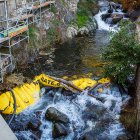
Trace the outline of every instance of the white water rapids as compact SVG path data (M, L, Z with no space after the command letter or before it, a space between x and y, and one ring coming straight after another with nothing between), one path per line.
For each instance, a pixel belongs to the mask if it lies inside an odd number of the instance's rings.
M42 134L40 140L52 140L52 122L46 121L45 118L45 114L46 110L50 107L54 107L60 111L68 116L70 120L70 134L66 137L62 139L65 140L73 140L76 134L76 139L82 135L82 134L91 130L94 128L97 122L92 122L94 121L90 120L85 121L82 116L83 116L83 112L88 108L89 103L100 107L104 107L107 108L113 118L118 120L113 123L103 132L101 137L106 137L110 140L116 140L117 136L126 132L122 124L118 121L121 110L122 105L127 103L126 102L129 100L129 96L125 95L121 95L117 87L115 87L111 89L109 88L105 88L103 92L104 93L100 93L96 94L96 96L104 101L102 102L93 98L89 96L84 92L72 99L68 97L61 95L61 93L54 97L56 103L53 102L53 98L48 97L49 93L44 96L35 106L29 108L25 111L22 113L27 117L31 115L29 114L34 114L35 116L35 112L38 111L42 112L40 116L40 117L42 124L40 128L42 132ZM32 132L30 130L26 131L16 132L16 135L24 137L25 140L33 140L32 136ZM94 109L90 111L92 111L95 109L93 108ZM85 128L86 125L86 130Z
M98 26L98 29L101 30L105 30L111 32L109 31L114 32L115 32L119 30L118 24L114 24L113 26L113 24L111 25L103 21L101 17L103 14L107 14L108 8L107 9L108 1L104 0L100 0L99 3L100 8L101 6L99 13L94 16L96 17L94 17L97 22ZM122 14L123 16L124 12L123 14L122 9L117 9L117 11L115 10L113 10L112 14ZM126 19L125 16L124 19Z

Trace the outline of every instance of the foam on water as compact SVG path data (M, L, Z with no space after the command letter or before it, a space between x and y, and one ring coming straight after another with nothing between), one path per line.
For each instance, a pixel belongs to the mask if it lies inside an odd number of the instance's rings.
M122 96L116 88L112 89L114 90L108 89L104 89L104 92L97 95L95 95L99 97L97 98L103 98L104 102L99 101L92 97L88 96L86 91L82 93L75 98L71 100L68 98L64 97L58 100L56 99L56 103L53 102L53 98L51 101L47 97L43 97L36 105L29 108L25 111L22 113L24 114L28 117L29 113L34 113L35 110L39 110L42 112L40 118L42 122L40 129L42 132L41 140L52 140L52 123L48 121L45 120L45 114L46 110L50 107L54 107L60 111L68 116L70 120L70 134L66 137L62 139L65 140L71 140L74 138L76 131L77 133L77 137L81 135L83 133L87 132L91 130L95 127L96 122L97 121L93 122L89 120L85 122L82 117L82 112L88 107L87 104L88 103L94 104L99 106L103 106L107 108L110 113L114 115L113 117L118 119L120 114L121 108L121 106L125 103L122 101L126 102L130 98L126 95ZM101 135L106 136L108 136L111 140L115 140L118 135L124 133L124 128L120 122L116 120L115 124L113 124ZM19 132L16 132L16 135L21 136L28 140L33 140L32 132L30 131L23 131ZM49 104L44 107L41 107L46 101ZM110 108L113 106L113 107L112 111ZM86 125L86 129L84 129L85 127ZM124 98L125 100L122 99Z
M115 25L111 24L113 25L106 23L106 22L101 19L103 18L101 18L103 14L107 14L108 9L107 6L108 8L108 3L110 2L106 1L99 0L99 6L100 6L102 10L98 11L100 12L94 16L95 19L98 25L98 29L101 30L105 30L109 31L116 32L119 30L118 24L113 24ZM122 9L117 9L117 11L115 10L114 9L112 14L124 14L122 11ZM104 7L106 8L103 8Z
M118 25L111 26L103 21L101 18L101 14L102 15L107 13L107 11L99 11L99 13L95 15L95 19L96 19L98 26L99 31L100 30L104 30L116 32L118 29Z

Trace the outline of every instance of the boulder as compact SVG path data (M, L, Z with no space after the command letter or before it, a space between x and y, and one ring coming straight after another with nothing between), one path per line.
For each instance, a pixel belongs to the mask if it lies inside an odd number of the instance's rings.
M116 17L112 19L112 23L115 24L116 24L120 21L121 21L122 18Z
M95 6L92 10L91 12L94 17L99 11L99 6Z
M35 131L39 130L41 123L41 121L39 119L35 118L34 118L29 121L27 127L28 125L28 129L30 129L34 131Z
M55 123L53 127L52 134L53 138L57 138L68 135L68 131L66 130L68 130L66 126L64 126L64 124L59 123Z
M122 18L123 20L123 15L121 14L113 14L111 15L112 19L112 24L116 24L120 21L121 21Z
M109 13L113 13L113 9L114 8L110 7L107 12Z
M78 30L78 34L79 36L82 35L80 36L87 35L88 35L89 31L87 27L84 26Z
M53 107L49 107L51 108L48 108L45 114L46 121L47 120L55 122L68 123L69 123L69 118L67 117L68 116L59 111L55 108Z
M98 126L100 127L96 127L91 130L92 131L87 132L82 136L78 139L81 140L102 140L100 138L102 133L106 130L105 127L101 128L99 128L103 126Z
M121 9L122 8L121 4L113 2L109 2L111 3L109 4L112 8L116 10L117 9Z
M106 21L106 19L111 17L111 13L105 13L107 14L102 14L101 18L102 18L103 21Z
M74 27L72 26L67 28L67 32L66 33L68 38L72 38L78 34L78 33L77 29L78 31L77 27Z
M128 12L127 12L129 16L132 21L135 21L139 18L140 14L140 8L138 8L134 10L128 10Z
M128 13L124 13L124 17L127 18L129 18L130 17Z
M88 103L90 104L87 104L87 108L86 109L83 113L83 119L87 121L88 120L90 120L94 122L94 121L98 121L102 116L103 118L106 113L106 108L103 107L98 105L92 104Z

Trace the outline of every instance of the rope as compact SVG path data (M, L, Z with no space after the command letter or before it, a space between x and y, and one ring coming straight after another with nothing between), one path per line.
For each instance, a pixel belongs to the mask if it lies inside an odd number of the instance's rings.
M12 116L9 122L8 123L9 126L12 122L15 116L17 107L16 104L16 98L14 93L12 89L10 87L11 94L13 98L14 102L14 111Z

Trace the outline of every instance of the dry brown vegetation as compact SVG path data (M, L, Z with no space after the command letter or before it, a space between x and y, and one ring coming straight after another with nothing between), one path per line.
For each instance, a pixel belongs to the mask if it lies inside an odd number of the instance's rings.
M122 4L125 10L131 9L135 9L140 7L140 0L119 0Z

